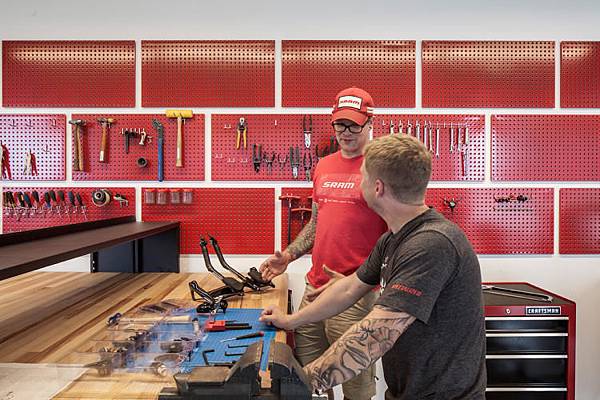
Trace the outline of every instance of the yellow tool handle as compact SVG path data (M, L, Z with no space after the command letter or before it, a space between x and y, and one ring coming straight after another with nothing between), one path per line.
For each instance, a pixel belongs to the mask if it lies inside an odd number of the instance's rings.
M102 125L102 134L100 150L100 154L99 161L102 162L106 162L105 156L106 152L107 136L107 129L106 125Z
M237 133L236 142L236 149L239 149L240 147L240 139L241 133L238 129Z
M84 171L84 161L83 144L81 134L81 129L79 126L76 133L77 139L77 149L78 155L79 171Z
M176 163L176 167L183 167L183 159L182 155L183 143L183 137L182 130L183 118L180 116L178 116L177 119L178 132L177 133L177 146Z
M244 149L247 149L247 132L246 127L243 132L243 139Z
M78 125L75 125L75 132L74 136L75 146L74 144L75 149L73 163L73 167L74 171L79 171L81 170L80 166L79 157L80 150L78 149L80 148L79 127Z

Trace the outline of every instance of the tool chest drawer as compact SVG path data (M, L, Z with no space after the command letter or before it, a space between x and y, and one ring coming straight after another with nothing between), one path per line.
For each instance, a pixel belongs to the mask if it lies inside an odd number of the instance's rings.
M567 395L566 391L526 391L528 390L520 391L513 390L509 391L486 391L486 399L489 400L567 400Z
M525 354L567 354L567 333L561 333L535 334L522 333L499 334L491 333L486 335L487 354L499 355L500 354L512 355Z
M485 320L486 329L486 333L566 333L568 329L568 318L564 317L543 317L531 318L523 317L507 318L499 317L493 319L489 318Z
M516 386L539 387L564 387L566 384L566 370L567 360L565 355L564 358L503 358L506 356L496 356L488 355L486 361L488 376L488 387L499 386Z

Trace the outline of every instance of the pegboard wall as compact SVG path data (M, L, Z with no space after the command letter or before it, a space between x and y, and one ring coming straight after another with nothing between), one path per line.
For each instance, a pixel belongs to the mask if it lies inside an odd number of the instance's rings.
M416 62L415 41L322 41L316 40L306 41L282 40L282 103L284 107L332 107L336 94L344 88L354 86L368 89L378 107L402 107L407 108L415 106L415 69Z
M3 147L3 153L4 161L2 171L2 180L8 181L12 180L19 181L46 180L65 180L65 132L66 116L61 114L0 114L0 141Z
M555 84L555 46L553 41L535 42L527 41L422 41L422 107L448 108L453 107L480 108L554 108Z
M181 221L180 250L182 254L201 254L199 240L202 235L208 239L208 233L217 239L220 247L225 254L269 254L274 252L274 189L240 188L187 188L189 194L191 192L191 203L183 203L186 189L180 188L147 188L142 188L142 221ZM172 192L178 193L180 197L178 204L172 201ZM149 201L150 196L154 195L154 201Z
M274 107L274 99L275 41L142 41L142 103L144 107L178 107L182 105L197 107Z
M596 108L600 107L600 42L561 42L560 46L561 50L561 107L570 108Z
M323 157L335 150L335 134L331 126L331 115L305 114L218 115L212 115L212 179L218 181L310 181L319 156ZM246 146L244 147L243 128L239 128L240 121L243 117L246 128ZM311 132L308 136L310 141L305 141L305 130ZM238 129L240 133L239 148L237 143ZM292 164L296 165L297 173L293 172Z
M553 254L554 212L554 192L552 188L513 188L429 188L426 195L426 204L432 206L450 220L456 223L465 233L478 254ZM451 204L455 205L453 211Z
M135 41L3 41L3 99L2 104L6 107L135 107Z
M377 115L373 130L373 137L379 137L393 133L410 135L419 139L430 151L432 155L432 181L462 180L467 181L483 181L485 170L485 115L414 115L396 115L384 114Z
M560 193L560 254L600 254L600 188L561 188Z
M204 114L195 114L190 118L186 118L182 127L183 139L183 167L176 167L177 135L177 119L167 117L163 114L72 114L72 120L85 120L86 124L82 126L84 165L83 171L73 171L73 181L109 181L124 180L141 181L158 180L158 138L157 131L153 126L153 119L157 120L164 126L163 152L164 180L204 180ZM104 163L99 161L102 132L102 127L97 118L109 118L115 119L108 130L107 150ZM122 132L136 130L138 135L129 137L129 154L125 152L125 136ZM138 161L141 157L147 161L147 167L138 167ZM142 130L147 134L144 145L140 145ZM71 153L75 152L74 139ZM75 127L71 127L74 136Z
M600 181L600 134L600 116L586 115L492 115L492 180L497 181Z
M291 215L290 234L290 238L292 242L311 218L312 213L306 210L312 208L312 188L297 188L285 187L281 189L281 196L284 197L291 196L298 197L298 199L284 199L280 197L281 205L281 238L280 249L285 249L288 244L288 223ZM292 205L288 209L288 204ZM287 202L291 200L291 203Z
M127 188L52 187L3 187L3 233L17 232L50 227L74 224L135 215L135 188ZM99 189L105 189L111 194L111 200L106 205L99 207L92 202L92 193ZM11 192L14 199L20 191L25 199L25 193L30 200L31 208L27 202L22 204L15 198L16 208L6 203L6 192ZM49 205L44 199L46 193L50 193L54 192L54 201L51 196ZM70 201L68 193L72 191L74 198L74 206ZM115 195L128 201L120 202L114 199ZM34 191L38 194L39 202L34 200ZM82 198L81 206L76 197L77 193ZM63 192L64 201L61 201L59 191Z

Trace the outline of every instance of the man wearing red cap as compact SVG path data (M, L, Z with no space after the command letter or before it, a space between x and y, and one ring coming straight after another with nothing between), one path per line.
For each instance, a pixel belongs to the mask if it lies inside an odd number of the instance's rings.
M306 286L300 309L305 307L338 279L353 274L366 259L380 236L388 230L385 221L369 208L362 195L360 186L361 178L360 167L363 160L363 151L368 141L373 122L374 101L366 91L353 87L341 91L336 97L332 114L332 125L341 150L320 160L314 175L312 214L311 219L293 242L283 252L277 252L263 263L260 268L264 278L271 279L285 271L289 263L312 250L312 266L306 277ZM371 291L346 311L325 320L305 325L295 331L296 355L304 366L318 358L354 324L369 313L376 298L376 293ZM353 400L369 399L375 395L374 365L343 385L344 397Z

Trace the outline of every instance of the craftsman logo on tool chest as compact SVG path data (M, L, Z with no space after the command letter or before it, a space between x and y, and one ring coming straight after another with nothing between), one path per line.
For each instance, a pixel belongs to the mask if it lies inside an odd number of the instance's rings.
M351 189L355 187L355 183L351 182L337 182L327 181L322 184L323 189L324 188L332 188L347 189Z
M338 108L347 107L349 107L357 109L361 109L362 103L362 99L358 97L354 96L343 96L339 98L338 103Z
M535 307L526 307L525 314L528 315L561 315L561 307L559 306L551 306L549 307L537 306Z

